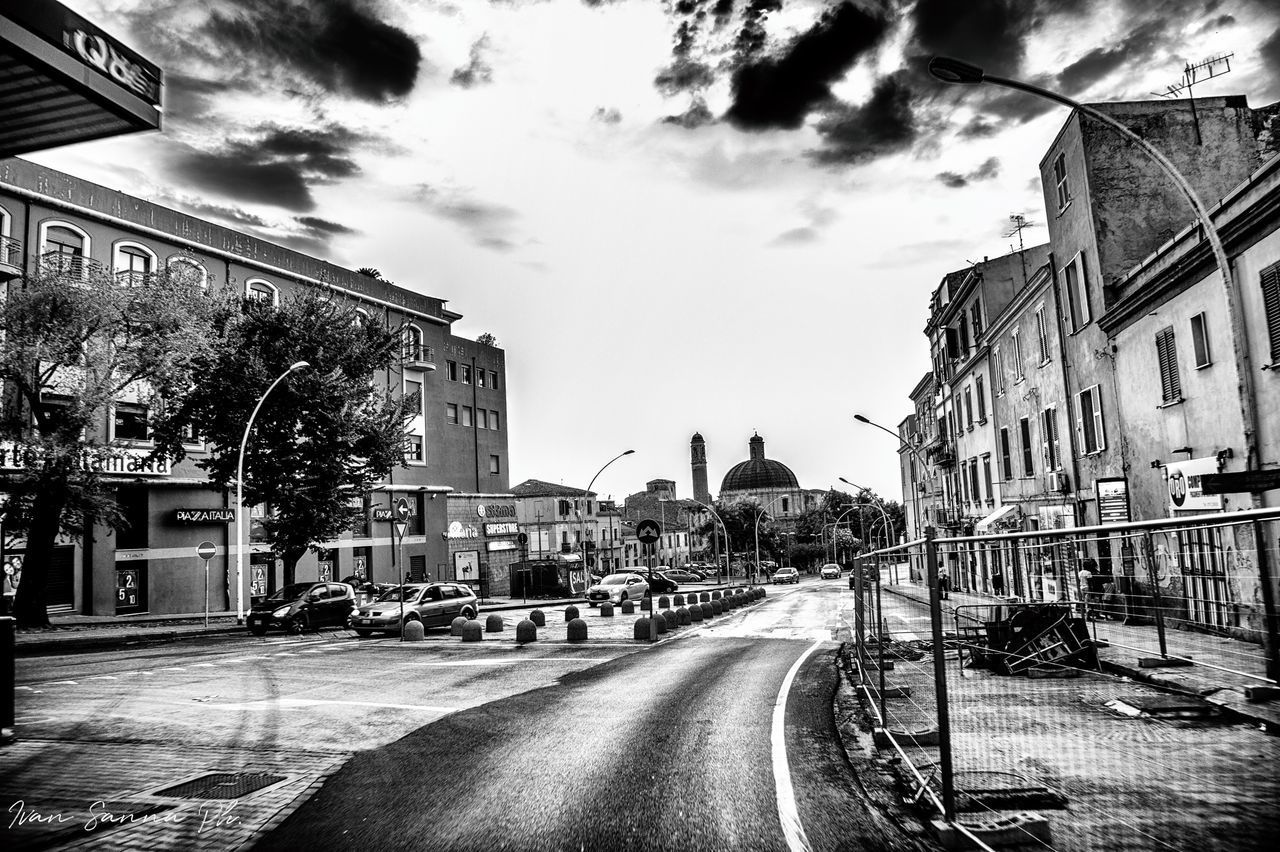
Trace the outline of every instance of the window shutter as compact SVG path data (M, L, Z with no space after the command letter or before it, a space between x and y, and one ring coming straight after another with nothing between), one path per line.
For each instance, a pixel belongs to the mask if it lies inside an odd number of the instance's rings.
M1270 339L1270 356L1272 364L1280 362L1280 264L1275 264L1262 272L1261 279L1265 317Z
M1174 329L1170 326L1158 332L1155 338L1162 385L1162 403L1169 404L1177 402L1182 398L1181 394L1176 351L1176 342Z

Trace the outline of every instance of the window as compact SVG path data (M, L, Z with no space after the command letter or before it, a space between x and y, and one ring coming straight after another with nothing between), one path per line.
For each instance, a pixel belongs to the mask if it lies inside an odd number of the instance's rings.
M500 430L500 425L499 412L490 410L489 415L490 428L494 430Z
M1060 443L1056 407L1050 407L1042 410L1041 417L1042 457L1045 461L1045 471L1058 470L1061 466Z
M412 325L405 325L401 331L401 357L403 361L421 361L422 339L421 330Z
M1053 168L1053 178L1055 184L1059 211L1065 209L1072 200L1067 182L1067 173L1065 163L1065 154L1061 152L1054 161Z
M167 269L171 277L176 280L181 281L193 287L198 287L204 290L208 290L209 278L208 273L204 266L197 261L187 257L178 256L170 258L167 263Z
M977 416L979 423L985 423L987 418L984 388L984 378L980 375L975 377L974 387L976 400Z
M987 501L993 501L991 459L989 454L982 455L982 463L983 477L985 489L984 494Z
M129 286L138 286L144 283L147 276L156 269L156 256L149 250L138 244L121 242L116 244L113 266L116 275L122 284Z
M63 428L63 422L72 414L73 397L65 396L42 391L40 395L40 408L49 425L46 434L51 434L56 430Z
M972 502L976 502L980 501L981 497L979 490L979 479L978 460L976 457L969 460L969 465L970 493Z
M463 364L461 367L461 376L460 381L469 385L472 381L472 369L470 365Z
M498 455L489 455L489 471L491 475L497 475L501 473L500 456Z
M1023 477L1034 477L1033 451L1032 453L1030 423L1029 419L1024 417L1019 420L1021 445L1023 460Z
M461 411L461 425L466 426L473 426L473 409L469 406L462 406Z
M405 437L404 446L404 453L406 462L411 463L421 463L425 462L423 436L415 435L410 434Z
M476 381L477 387L483 388L486 387L486 370L477 368L476 373Z
M975 300L970 309L971 317L971 323L974 342L977 343L981 336L983 326L982 324L981 305L979 301Z
M1190 322L1192 334L1195 363L1197 369L1207 367L1212 363L1208 335L1207 321L1204 312L1192 316Z
M49 268L56 272L82 274L85 270L85 261L89 254L90 240L85 232L69 224L55 224L48 223L42 225L41 256Z
M1015 329L1012 334L1012 343L1014 362L1014 369L1015 381L1022 381L1025 377L1023 366L1023 356L1020 337L1020 330Z
M481 408L476 410L478 428L483 429L488 429L488 410Z
M781 507L783 514L789 513L789 498L784 495L781 499Z
M498 379L498 375L496 371L489 371L489 375L490 379L489 384L490 388L495 390L499 388Z
M259 279L250 279L246 284L245 297L250 300L264 302L273 305L278 305L278 290L272 283Z
M1003 351L999 346L995 346L992 351L993 385L994 392L998 395L1002 395L1005 391L1005 383Z
M1265 319L1269 334L1270 358L1272 364L1280 363L1280 262L1262 271L1261 276L1261 285L1264 307Z
M1046 364L1050 359L1048 335L1045 311L1044 306L1039 306L1036 311L1037 338L1039 353L1039 361L1041 365Z
M458 379L457 363L453 361L446 361L446 378L450 381L457 381Z
M1011 454L1010 436L1008 427L1002 427L1000 430L1000 449L1001 457L1000 468L1002 481L1011 481L1013 478L1013 472Z
M561 516L567 516L571 514L572 508L568 500L560 499L558 502L558 514Z
M446 421L450 424L457 424L459 418L458 405L455 403L446 403Z
M1090 322L1091 316L1089 307L1087 289L1087 278L1085 272L1083 253L1078 253L1062 271L1072 332L1078 331Z
M966 317L962 314L960 318L960 322L958 331L959 339L959 354L962 359L968 356L970 347L970 340L968 323Z
M974 424L974 411L973 406L972 391L971 387L967 386L964 389L964 403L967 429L972 429Z
M146 406L136 404L119 402L114 405L113 426L113 438L117 440L138 441L145 441L149 440L148 410Z
M353 310L352 322L353 326L360 327L367 327L370 322L370 317L368 311L362 308L357 308Z
M408 406L412 411L414 416L420 415L422 410L422 395L423 383L417 380L406 378L404 381L404 388L403 393Z
M1077 428L1083 453L1087 454L1105 450L1105 434L1100 395L1100 386L1095 385L1080 392L1077 396Z
M1176 343L1174 328L1170 326L1158 332L1155 337L1156 348L1161 379L1162 405L1168 405L1176 403L1182 400L1177 360Z

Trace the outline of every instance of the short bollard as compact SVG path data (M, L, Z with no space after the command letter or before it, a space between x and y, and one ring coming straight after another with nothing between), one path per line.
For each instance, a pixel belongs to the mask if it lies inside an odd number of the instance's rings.
M648 641L650 637L650 622L648 617L642 616L636 620L633 633L633 638L639 640Z
M670 609L666 609L661 613L665 622L669 630L679 626L679 622L675 612Z
M691 615L690 610L685 607L681 606L675 612L678 626L686 626L691 624Z
M603 602L600 607L600 615L603 617L613 617L615 613L612 603L608 602Z
M483 635L483 629L481 623L477 620L468 620L462 627L461 637L463 642L477 642L482 641Z
M714 601L720 599L722 596L722 590L715 590L711 592L711 600Z
M624 615L634 614L635 609L634 603L630 600L624 600L621 604L621 610Z
M668 628L665 617L660 613L654 613L653 618L656 626L656 630L659 635L664 634L668 632Z
M494 633L503 631L504 625L502 616L494 612L487 617L485 627L486 632Z
M699 601L703 603L707 603L711 600L711 596L709 592L701 592L699 595Z
M760 598L764 598L767 594L767 590L762 586L758 591Z
M567 623L567 637L568 641L582 641L588 639L588 626L586 621L581 618L575 618Z
M576 606L570 605L565 610L565 619L566 623L578 618L580 614L579 610Z
M669 609L670 605L670 599L665 595L658 597L658 603L657 605L659 610L664 610Z
M640 606L642 611L652 611L653 605L652 597L649 595L645 595L641 600Z
M404 641L423 641L425 638L425 631L421 621L414 619L405 623L402 629L402 637Z
M531 619L523 619L517 624L516 631L516 641L521 644L533 642L537 641L537 626Z
M725 610L723 601L718 599L713 599L710 604L715 615L721 615Z
M734 595L730 594L727 594L722 597L721 602L724 611L728 611L736 606L736 599Z
M701 604L694 603L687 609L688 617L691 623L698 623L702 621L704 617L701 608Z
M545 614L540 609L535 609L530 613L529 620L539 627L545 626Z
M676 607L682 607L685 603L685 596L681 594L676 594L673 598L673 605Z
M461 636L463 627L468 621L465 617L459 616L452 619L450 631L452 636Z
M710 620L716 613L711 602L701 603L700 608L704 620Z

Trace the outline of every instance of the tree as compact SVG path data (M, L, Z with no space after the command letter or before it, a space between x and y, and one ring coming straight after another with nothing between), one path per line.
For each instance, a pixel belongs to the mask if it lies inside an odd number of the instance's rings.
M309 550L349 529L364 510L359 499L404 461L405 426L412 409L422 404L416 395L405 400L375 386L374 374L387 369L399 357L399 330L364 320L350 305L340 304L313 290L300 291L277 307L248 299L229 306L216 317L223 345L199 362L201 380L170 407L170 412L157 426L157 451L183 457L182 434L191 428L206 441L210 455L197 462L217 488L234 487L240 442L252 410L270 383L299 359L310 363L277 386L259 412L245 453L243 491L246 506L265 504L271 510L262 521L266 539L285 565L285 583L292 582L297 562Z
M195 366L210 348L210 319L218 303L183 266L155 274L115 273L78 258L75 263L42 261L36 273L10 285L0 304L0 378L5 384L0 414L0 453L8 456L0 466L0 487L5 497L0 516L7 536L25 536L26 550L14 606L19 627L48 627L46 591L54 548L59 535L79 539L97 522L118 530L125 523L113 497L113 488L143 454L102 428L107 410L116 401L128 399L140 407L134 410L146 416L188 383Z
M476 342L481 345L496 347L498 344L497 338L492 333L486 332L481 334L476 338Z
M751 500L739 500L731 503L717 501L713 506L723 522L736 553L749 553L754 560L756 521L761 507L761 503ZM771 520L772 516L766 512L759 525L759 539L762 558L766 555L777 557L781 552L780 538ZM695 531L703 537L721 533L720 526L713 517L708 516L708 521Z

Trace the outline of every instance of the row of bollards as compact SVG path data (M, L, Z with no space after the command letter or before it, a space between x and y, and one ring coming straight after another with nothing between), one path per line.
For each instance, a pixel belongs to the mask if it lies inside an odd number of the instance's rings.
M663 635L673 628L703 621L766 596L765 588L754 587L723 591L692 593L688 595L658 596L657 611L651 616L643 616L636 621L634 635L636 640L650 640L653 626ZM481 621L460 616L451 621L450 634L467 642L483 641L483 633L501 633L505 627L501 614L491 613L482 626ZM516 643L523 644L537 641L537 629L546 625L546 617L542 610L536 609L516 625ZM588 627L577 606L571 605L564 610L568 641L585 641L588 637ZM402 634L405 641L423 641L426 635L420 621L411 621L404 626ZM614 617L614 606L607 602L601 605L601 617ZM634 613L634 602L627 600L621 602L622 614ZM652 612L653 598L647 596L642 603L643 610ZM650 624L651 617L656 624Z

